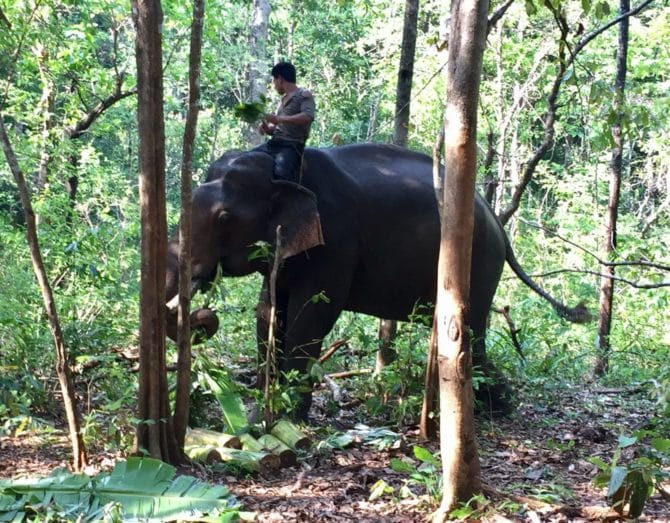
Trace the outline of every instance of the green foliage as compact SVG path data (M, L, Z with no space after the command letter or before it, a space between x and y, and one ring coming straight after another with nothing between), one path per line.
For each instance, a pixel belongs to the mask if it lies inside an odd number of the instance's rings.
M249 102L245 103L241 102L236 104L234 107L234 116L249 124L253 124L259 121L263 117L266 112L265 105L265 100L260 102Z
M210 485L190 476L176 476L176 469L170 465L151 458L131 458L118 462L111 473L102 473L95 477L56 470L50 477L38 479L0 480L0 521L32 521L34 517L60 520L95 521L111 518L115 521L131 520L156 521L176 520L195 521L216 521L225 522L237 520L239 506L226 488L219 485Z
M239 434L248 431L248 423L245 408L240 393L239 386L234 383L225 369L215 367L207 358L203 353L196 360L194 368L196 372L196 383L208 390L220 405L223 416L223 420L226 433L233 434Z
M593 480L597 486L608 486L607 497L610 504L618 513L624 514L626 505L628 517L637 518L642 514L646 502L652 494L656 485L661 485L670 478L667 467L670 462L670 439L659 437L657 431L637 431L631 436L619 436L618 445L609 464L597 457L593 457L589 460L600 468L600 474ZM624 465L620 463L623 454L627 449L631 450L635 447L635 456ZM666 419L665 428L668 429Z
M133 30L128 5L109 0L18 2L0 1L0 7L12 24L12 31L0 30L0 105L10 137L31 184L43 252L72 359L77 392L85 401L83 432L86 442L108 449L128 448L134 425L132 410L137 378L114 353L137 344L139 241L135 96L113 104L79 139L68 139L65 130L114 91L119 80L122 92L135 87ZM612 140L615 28L588 45L563 77L553 142L540 163L508 230L518 258L529 273L540 274L562 269L600 272L594 256L531 225L540 224L601 257ZM281 0L273 2L266 66L278 57L290 59L298 66L298 83L314 91L318 110L309 145L391 140L403 4L386 0L360 0L329 2ZM670 23L667 6L659 5L632 19L623 131L625 141L618 242L615 260L667 260L670 254L667 173L670 169L669 111ZM493 203L498 211L508 204L513 186L544 137L547 96L559 66L556 21L543 3L532 0L513 5L489 35L480 100L479 158L488 153L491 132L494 163L478 174L502 179ZM41 428L40 418L58 411L52 345L16 205L16 196L7 166L0 162L0 431L6 434ZM556 396L565 385L590 375L597 341L595 324L576 326L562 320L506 270L494 302L510 306L526 361L515 353L504 318L493 313L487 341L490 357L518 387L533 387L539 396ZM248 120L255 120L264 107L246 108L245 72L249 63L248 30L252 3L236 1L208 4L204 30L201 109L194 161L194 183L202 179L206 166L223 150L245 147L237 105ZM245 391L238 389L224 369L253 366L256 361L255 309L261 277L223 278L203 300L218 312L222 327L201 349L195 361L192 418L204 425L223 423L241 427ZM670 413L670 339L667 328L670 295L666 289L639 290L617 281L611 341L613 349L606 383L648 383L666 416ZM396 361L379 374L348 380L349 393L363 403L356 415L367 422L374 416L396 426L416 420L420 408L429 325L419 314L400 326ZM177 222L179 175L185 109L190 5L167 1L163 26L168 213L171 225ZM429 152L442 119L445 52L436 50L443 37L444 2L426 0L420 12L409 141L412 148ZM326 363L310 365L312 378L340 369L372 367L379 344L376 319L345 312L324 345L343 337L349 344ZM624 466L617 457L614 487L632 485L623 495L639 504L665 453L640 436L638 456ZM614 4L586 0L550 4L567 17L569 45L614 16ZM565 302L584 301L593 312L597 309L598 276L577 272L535 277L550 292ZM272 385L273 409L290 411L307 383L293 373ZM617 276L641 283L660 284L668 275L632 266L617 268ZM47 184L40 190L33 183L43 151L49 154ZM74 203L64 187L75 175L79 183ZM421 486L423 461L416 456L411 465ZM306 306L325 304L331 298L319 293ZM258 246L257 256L270 259L268 244ZM46 108L45 87L53 89L53 106ZM567 495L557 489L541 494L549 498ZM377 496L390 491L382 482L373 491ZM270 89L267 104L278 100Z
M406 455L402 458L392 458L390 462L391 468L396 472L408 474L409 478L405 481L405 485L401 488L399 494L403 497L415 497L416 495L409 487L420 487L424 489L430 500L435 503L439 503L442 495L442 484L441 463L439 459L439 453L434 454L421 446L415 445L413 449L414 460Z

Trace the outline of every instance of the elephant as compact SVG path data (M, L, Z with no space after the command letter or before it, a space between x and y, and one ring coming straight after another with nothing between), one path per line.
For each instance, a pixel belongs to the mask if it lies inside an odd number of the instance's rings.
M432 306L436 298L437 263L440 246L440 221L433 184L432 157L391 145L365 143L329 148L306 148L304 155L300 183L272 179L272 158L264 153L234 151L225 153L208 168L206 181L193 192L192 221L192 289L202 288L215 277L219 266L225 276L243 276L257 271L264 276L257 321L261 347L267 334L269 307L268 283L273 260L250 256L257 241L275 244L277 226L281 225L281 266L276 279L277 340L282 371L293 369L305 373L309 362L319 357L321 344L344 309L387 319L406 320L418 305ZM469 325L472 331L473 363L494 379L488 387L480 387L476 395L494 410L508 410L510 390L498 370L486 357L485 340L487 317L506 261L524 283L548 301L564 319L579 322L589 321L589 313L582 304L572 309L557 301L530 279L517 262L503 227L485 200L477 193L472 251ZM168 247L166 299L175 296L178 287L177 240L173 237ZM196 324L209 325L207 335L212 332L212 312L193 311ZM311 393L304 393L296 415L305 420L311 404ZM174 312L167 321L174 323Z

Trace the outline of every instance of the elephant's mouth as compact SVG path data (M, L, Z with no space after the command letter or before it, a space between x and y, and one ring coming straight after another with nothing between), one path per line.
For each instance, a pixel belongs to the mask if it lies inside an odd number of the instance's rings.
M217 332L219 325L219 321L215 312L207 308L198 308L191 312L190 317L190 327L192 335L192 344L198 344L210 338ZM169 313L166 326L166 332L169 338L176 342L178 336L176 310L171 313Z
M193 344L198 344L212 337L217 332L219 325L219 321L214 311L207 308L199 308L192 312L190 316L191 330L193 334Z
M219 321L214 311L207 308L199 308L192 311L190 315L190 325L193 336L192 344L198 344L212 337L218 329L219 325ZM177 309L179 301L179 295L177 294L165 304L168 310L166 329L168 337L176 341L177 337ZM208 282L204 279L197 278L192 280L191 284L190 293L191 297L199 290L207 288Z

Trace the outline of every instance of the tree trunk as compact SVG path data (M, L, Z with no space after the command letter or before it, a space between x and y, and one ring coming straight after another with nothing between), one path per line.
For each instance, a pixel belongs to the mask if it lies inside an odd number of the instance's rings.
M478 99L483 53L486 35L488 0L453 0L451 8L451 26L449 46L445 138L445 176L442 195L443 209L441 243L438 272L436 319L437 326L438 364L440 383L440 444L443 467L443 500L434 520L445 521L451 509L461 502L465 502L481 490L479 462L475 436L470 329L468 325L471 251L474 222L474 203L476 164L476 132Z
M622 128L624 118L625 92L625 85L627 70L627 60L629 19L625 17L619 24L619 33L617 55L617 65L615 83L615 93L613 106L616 116L612 129L614 144L610 166L609 197L605 226L604 247L607 260L611 261L615 253L617 242L617 224L622 168L623 147ZM609 365L609 355L611 350L610 341L612 314L615 269L612 265L601 268L606 276L601 279L598 330L598 352L594 369L594 376L599 377L606 373ZM620 0L620 15L630 10L630 0Z
M138 422L136 434L135 453L141 452L170 463L178 463L182 457L178 450L169 410L166 366L165 361L165 278L167 247L167 234L165 200L165 156L163 103L161 32L162 16L160 0L132 0L133 18L136 30L136 53L138 90L139 172L141 226L140 339L140 359L138 405Z
M267 93L267 50L268 24L271 8L269 0L253 0L251 27L249 39L249 50L252 59L248 71L248 92L247 97L249 102L259 102ZM247 143L252 146L260 144L262 139L255 126L251 124L246 126L244 133Z
M410 116L410 106L417 33L417 25L419 5L419 0L406 0L405 5L403 35L397 82L395 114L394 121L393 144L403 147L407 147ZM379 372L382 368L395 359L395 351L392 346L397 332L397 324L396 320L380 319L378 333L380 344L377 354L375 372Z
M424 378L424 395L419 427L421 437L428 440L434 440L437 435L437 418L436 414L438 409L436 393L438 386L437 351L437 324L435 315L434 314L433 323L429 344L425 377Z
M395 360L396 354L393 344L397 334L397 320L380 319L379 324L378 331L379 347L376 354L375 373L379 373L385 367Z
M178 343L178 361L176 397L173 420L175 435L178 447L183 450L189 416L191 380L191 332L190 325L191 247L192 241L191 237L192 167L193 152L197 126L200 91L200 75L203 26L205 5L203 0L194 0L190 47L189 68L189 95L182 149L181 180L181 203L179 239L179 296L177 345Z
M56 370L63 398L73 455L73 469L80 472L87 464L87 457L80 430L80 420L67 352L64 342L57 310L41 254L38 239L36 221L25 179L15 156L5 129L3 117L0 112L0 139L7 160L18 187L25 217L27 238L30 250L33 267L42 295L45 309L56 348Z
M410 117L410 106L417 33L417 25L419 5L419 0L406 0L405 5L403 35L400 62L398 72L393 139L394 144L405 148L408 141L408 133Z
M50 140L50 135L53 129L55 106L55 96L54 87L48 69L48 51L43 48L35 50L38 65L42 82L42 97L39 104L43 119L41 132L42 138L42 147L39 164L36 175L36 187L39 192L42 192L48 182L48 168L51 158L49 151L51 147Z

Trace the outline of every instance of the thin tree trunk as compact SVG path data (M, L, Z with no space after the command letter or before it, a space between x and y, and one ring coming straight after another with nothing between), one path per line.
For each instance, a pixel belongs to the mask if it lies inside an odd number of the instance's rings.
M395 360L396 354L393 344L397 334L397 320L379 319L378 336L379 342L380 344L376 356L375 373L379 373L385 367Z
M36 175L36 184L37 190L41 192L45 187L48 181L48 168L51 158L49 151L50 147L50 140L49 136L53 127L55 96L53 83L50 77L50 73L47 67L48 53L47 49L41 48L36 51L39 70L42 83L42 97L39 104L43 117L41 134L42 136L42 147L38 169Z
M433 323L429 344L426 369L424 380L424 395L419 427L421 437L428 440L435 440L437 433L437 414L438 408L436 394L438 387L437 348L437 324L435 315L434 314Z
M426 371L424 379L424 394L419 428L421 437L431 440L437 436L437 421L434 416L439 407L437 403L438 377L437 352L437 309L434 314L427 358ZM442 223L443 215L443 205L442 196L444 188L444 182L443 178L444 172L441 168L441 155L444 145L444 133L447 120L445 110L439 132L432 149L433 171L433 182L440 220Z
M27 237L34 271L41 291L45 309L56 348L56 370L63 398L73 454L73 470L80 471L87 465L87 457L80 429L80 420L71 372L68 360L68 354L64 342L56 305L46 272L40 250L35 217L25 179L15 156L5 129L3 116L0 112L0 139L7 160L18 187L25 217Z
M622 173L623 142L622 133L622 127L624 118L625 92L625 85L627 70L627 59L629 18L623 18L619 25L619 31L617 55L617 63L613 109L616 113L616 119L612 129L614 144L610 166L609 196L605 227L604 247L607 261L611 261L615 253L617 242L617 223ZM593 374L597 377L606 373L609 365L609 355L611 350L610 341L614 287L614 277L615 269L612 265L602 267L602 271L608 276L601 279L598 330L598 352ZM629 0L620 0L620 14L628 12L630 8Z
M417 33L417 25L419 5L419 0L406 0L405 4L403 34L400 62L398 71L394 125L393 140L394 144L405 148L408 141L408 134L410 118L410 106Z
M259 102L267 93L267 52L268 24L271 8L269 0L253 0L251 26L249 40L249 50L252 58L248 72L248 102ZM249 145L258 145L263 139L253 124L247 126L244 130L246 140Z
M181 168L181 199L179 253L179 295L178 318L178 360L176 396L173 420L175 435L178 447L183 450L189 416L191 380L191 333L189 316L190 312L191 282L191 239L192 168L193 152L197 126L200 89L201 52L205 5L203 0L194 0L190 47L189 80L189 97L182 148L183 154Z
M160 0L132 0L132 7L136 33L136 53L138 84L139 176L141 221L140 344L140 361L138 403L138 417L140 421L137 426L135 446L135 453L146 452L151 456L167 462L178 463L183 458L178 450L169 409L165 352L165 280L167 249L167 234L165 200L165 153L164 132L161 35L162 13Z
M410 107L416 44L419 0L406 0L405 5L402 46L397 81L395 114L394 121L393 144L403 147L407 147L410 116ZM378 337L380 341L380 346L377 353L375 372L380 372L382 368L394 360L396 355L393 345L397 331L397 324L396 320L379 319Z
M443 497L441 507L435 514L434 520L445 521L451 509L461 502L465 502L481 490L480 471L474 425L474 402L472 384L472 361L469 319L469 296L472 237L474 224L474 203L476 164L476 135L478 96L487 23L488 0L453 0L451 8L451 28L449 46L445 140L445 176L442 195L443 207L441 245L438 266L437 307L436 315L437 325L438 363L440 382L440 444L443 468Z

